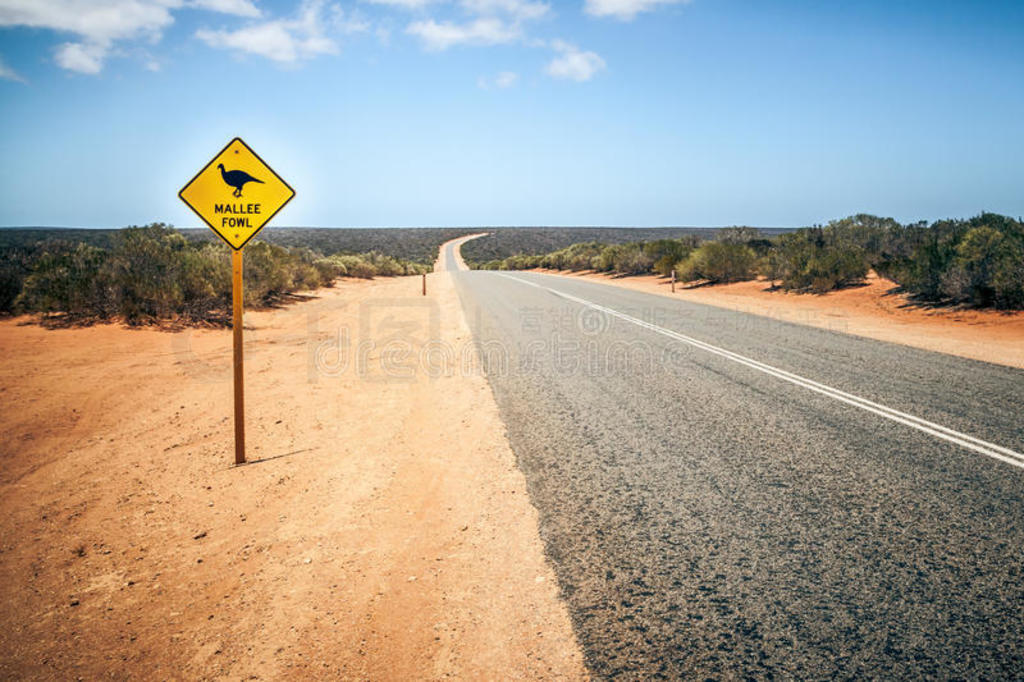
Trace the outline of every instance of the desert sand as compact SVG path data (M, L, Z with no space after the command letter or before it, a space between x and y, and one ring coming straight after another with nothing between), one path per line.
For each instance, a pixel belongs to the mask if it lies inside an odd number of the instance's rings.
M0 322L0 397L0 600L0 678L117 678L548 679L585 679L582 657L538 535L538 523L486 381L473 362L469 334L449 274L429 274L429 296L420 296L420 277L342 282L287 307L246 313L246 350L248 465L232 466L231 330L134 330L115 325L49 330L22 318Z
M915 304L904 295L896 292L897 284L871 273L864 285L818 295L791 293L771 289L770 283L763 280L690 288L677 284L674 294L669 280L653 275L622 277L603 273L538 270L545 273L593 280L637 290L774 318L788 322L807 325L1013 367L1024 368L1024 312L1005 312L990 310L931 308Z

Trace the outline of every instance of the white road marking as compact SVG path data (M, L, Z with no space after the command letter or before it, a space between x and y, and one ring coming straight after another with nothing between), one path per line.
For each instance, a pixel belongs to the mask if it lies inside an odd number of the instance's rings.
M558 296L692 346L701 349L839 401L913 428L933 436L1017 467L1024 468L1024 455L1005 447L985 441L941 425L820 383L688 336L558 290L503 273L493 273L511 280L547 291Z

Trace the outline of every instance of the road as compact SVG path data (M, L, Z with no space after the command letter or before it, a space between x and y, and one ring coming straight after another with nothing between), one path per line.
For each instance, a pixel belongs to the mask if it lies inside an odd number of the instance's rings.
M1007 679L1024 675L1024 381L1022 371L588 282L536 273L457 272L454 277L532 500L541 514L541 533L591 670L599 679L915 677Z

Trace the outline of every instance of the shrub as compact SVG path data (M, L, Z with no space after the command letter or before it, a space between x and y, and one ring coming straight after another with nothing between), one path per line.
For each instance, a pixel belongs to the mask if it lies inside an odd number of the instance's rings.
M156 319L179 317L195 320L226 320L231 298L232 280L230 250L224 245L212 242L189 242L176 230L160 223L144 227L129 227L114 234L109 249L79 243L51 242L17 252L5 247L0 265L0 286L19 290L16 298L6 304L7 311L16 307L31 312L64 312L75 316L108 317L119 314L130 324ZM428 267L377 253L323 257L308 248L279 246L256 240L245 248L244 299L250 305L266 304L291 292L329 285L339 276L372 277L377 274L398 275L426 272ZM11 293L0 288L0 293L11 299Z
M31 250L19 247L0 247L0 313L9 313L14 312L17 299L23 288L24 282L32 270L32 264L35 259Z
M957 302L967 302L980 306L1012 307L1021 305L1024 277L1021 277L1024 259L1024 248L1014 240L995 228L983 225L970 229L956 247L956 255L941 277L941 290L944 295Z
M688 239L672 239L658 240L646 243L643 248L645 255L652 260L652 269L657 273L663 276L669 276L679 261L684 260L697 245L697 239L693 237Z
M751 248L743 244L720 242L707 242L696 249L676 265L677 277L684 281L704 280L709 283L724 283L752 279L755 275L756 255Z
M170 317L184 308L181 267L186 250L194 248L177 232L161 223L144 227L131 227L119 232L105 267L105 274L110 284L113 308L130 322L151 318Z
M821 293L860 282L866 277L869 267L864 250L852 243L843 243L837 236L839 231L829 228L811 228L781 235L776 242L773 253L767 256L767 264L762 259L762 268L767 267L773 280L777 278L781 280L781 286L786 289Z
M716 240L728 244L736 244L749 245L751 242L761 240L761 232L755 228L743 226L734 226L732 227L721 228L717 231Z
M600 254L605 246L599 242L583 242L577 244L573 244L567 247L542 256L540 260L540 266L559 270L568 269L574 271L586 270L591 268L591 261Z
M766 253L759 258L756 268L757 273L771 282L773 288L776 281L780 280L784 277L785 269L785 262L781 250L773 246Z
M181 254L181 261L178 272L182 297L182 307L179 312L192 319L210 319L229 310L231 295L231 265L227 249L219 244L209 243L197 248L184 250Z
M85 315L107 316L110 312L106 299L101 271L106 259L106 252L102 249L85 245L55 242L46 249L37 260L32 271L24 281L23 289L16 302L17 306L28 311L45 313L62 312L78 316Z
M338 270L340 276L354 277L358 278L371 279L377 274L376 268L361 256L353 254L335 254L326 259L333 264Z
M928 227L917 225L905 229L903 250L883 266L883 272L909 292L925 300L958 302L1007 309L1024 308L1024 225L1008 217L984 213L969 220L939 221Z

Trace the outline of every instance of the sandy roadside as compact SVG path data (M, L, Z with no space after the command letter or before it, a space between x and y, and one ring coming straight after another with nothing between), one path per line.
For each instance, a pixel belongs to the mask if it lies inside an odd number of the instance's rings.
M678 286L673 294L669 280L652 275L617 277L601 273L537 270L549 274L592 280L623 287L731 309L787 321L974 359L992 363L1024 368L1024 312L1006 313L995 311L931 309L910 304L904 295L890 293L896 284L871 274L865 286L817 295L769 291L769 284L763 280L689 289Z
M249 465L232 468L230 331L196 330L174 333L106 326L50 331L16 320L0 321L0 397L0 600L0 677L288 678L408 679L582 679L587 673L538 535L537 522L488 386L469 360L470 338L449 274L433 273L424 298L417 278L343 282L303 303L246 314Z

